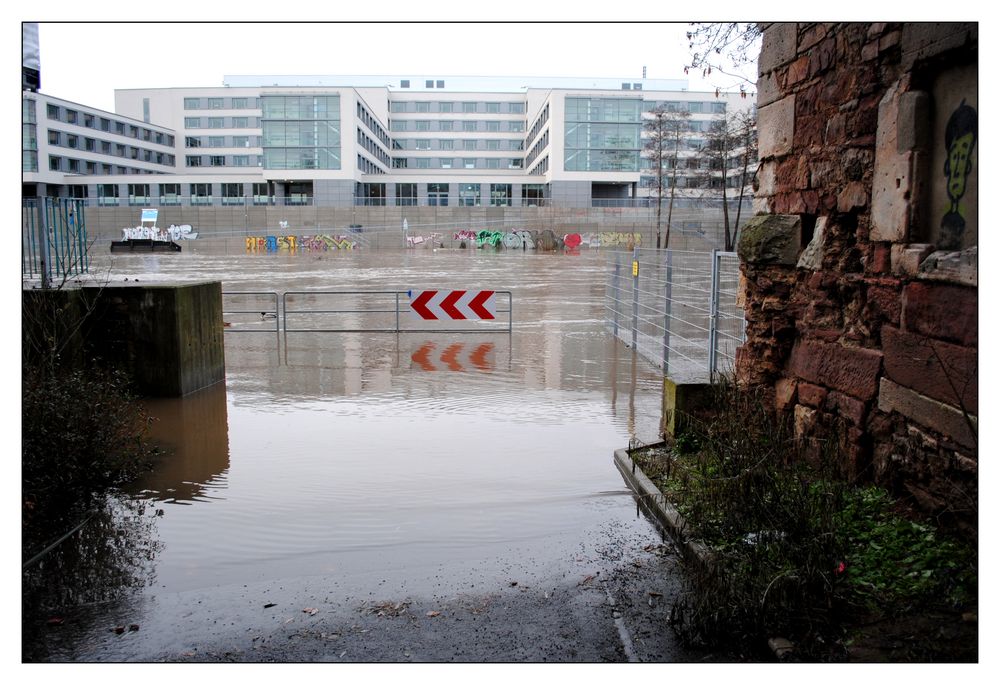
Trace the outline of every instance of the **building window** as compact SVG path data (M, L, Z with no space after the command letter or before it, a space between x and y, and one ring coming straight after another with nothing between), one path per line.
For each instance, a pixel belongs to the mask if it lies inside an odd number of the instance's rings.
M509 128L511 132L524 132L525 128L525 123L522 121L510 121L509 124Z
M185 148L197 148L201 147L201 139L197 137L185 137Z
M84 125L89 128L95 128L95 119L94 115L90 114L84 114Z
M181 188L180 184L174 183L169 183L165 184L159 184L159 204L164 205L181 205Z
M500 159L496 158L486 158L486 165L488 169L500 169Z
M425 169L429 168L429 158L416 158L416 168L421 169Z
M268 183L264 182L265 183L253 183L252 186L253 204L258 205L265 205L269 204L271 199L269 192Z
M454 141L449 139L442 139L439 143L441 150L454 150Z
M125 136L125 124L122 122L115 122L115 132L120 135Z
M395 101L390 103L390 112L395 113L402 113L406 112L406 103L401 101Z
M500 102L486 102L486 113L500 113Z
M191 205L207 205L212 203L211 188L211 183L194 183L190 185Z
M486 130L489 132L500 132L500 121L486 121Z
M232 147L242 147L244 148L249 147L249 136L233 136L232 141Z
M500 141L497 139L491 139L486 141L486 149L495 151L500 149Z
M119 197L119 189L117 184L97 184L98 198L98 206L117 206Z
M440 168L449 169L453 167L453 158L440 158L439 162Z
M224 128L224 117L209 117L208 120L209 128Z
M512 188L511 184L490 184L490 206L511 206Z
M101 118L100 121L100 129L105 132L110 132L111 123L109 119Z
M407 121L403 120L394 119L390 121L390 130L394 132L401 132L406 130L406 122Z
M75 110L66 109L66 122L72 124L76 124L78 121L78 114Z
M233 117L232 122L232 128L249 128L249 121L248 117Z
M193 110L200 109L200 98L184 98L184 110Z
M150 102L149 98L143 98L143 118L144 122L149 123L150 121Z
M48 141L50 145L61 145L61 132L54 130L48 130Z
M524 114L524 103L509 103L509 111L513 113Z
M445 87L445 82L442 80L436 80L436 88L441 89Z
M410 81L408 80L401 80L400 83L400 87L403 88L409 88L410 86Z
M236 98L235 96L232 100L232 109L248 109L248 98L243 97Z
M208 146L211 147L225 147L225 136L209 136L208 141L209 141Z
M62 164L62 159L57 156L49 156L49 170L54 171L60 171Z
M509 159L508 169L523 169L523 159L519 158Z
M223 109L224 105L224 98L214 97L210 97L208 100L208 109Z
M71 173L79 173L79 161L71 158L67 160L68 162L68 171Z
M184 117L184 124L185 128L201 128L201 117Z
M467 151L473 151L477 149L477 140L463 140L463 149Z
M480 189L480 184L476 183L461 183L459 186L459 206L478 206L481 204Z
M408 158L392 158L392 167L395 168L404 168L402 169L408 168Z
M150 192L148 184L128 184L128 202L130 206L144 205L149 204L150 198L149 199Z
M462 109L463 113L476 113L476 102L462 102Z
M47 109L46 107L47 114L48 119L59 120L59 106L51 104L47 104Z
M219 167L226 166L225 161L225 156L214 155L210 157L210 166Z
M96 140L92 138L85 138L85 151L96 152Z
M418 113L425 113L430 112L430 103L426 101L417 101L415 104L415 111Z
M236 155L232 157L233 161L233 166L241 167L245 167L250 165L248 155Z
M417 206L417 183L397 183L395 187L396 201L396 206Z
M450 131L454 130L454 122L450 120L441 120L439 123L439 130L444 131Z
M428 202L429 206L448 206L449 184L445 183L428 183Z
M414 141L416 150L430 150L430 141L426 139L419 139Z
M244 192L242 183L221 183L222 205L237 205L244 204Z
M477 121L462 121L462 130L466 132L475 132L477 128Z
M185 156L185 166L190 167L202 167L202 156Z
M476 169L476 158L464 158L463 163L464 168L469 169Z
M451 102L439 102L439 112L446 113L450 113L454 111L453 107L455 103Z
M418 131L425 132L430 130L430 122L426 120L419 120L415 122L416 126L415 130Z

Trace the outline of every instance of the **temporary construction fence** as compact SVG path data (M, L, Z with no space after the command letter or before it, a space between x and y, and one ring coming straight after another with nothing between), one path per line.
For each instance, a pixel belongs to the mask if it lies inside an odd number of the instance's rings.
M720 373L727 373L734 366L736 349L745 340L745 322L742 308L737 303L739 272L737 254L728 252L681 252L673 250L635 249L608 254L605 306L605 323L610 332L627 344L677 382L688 383L713 382Z
M43 289L49 287L53 281L59 282L87 272L89 267L89 246L83 201L78 199L47 198L22 200L22 279L40 278Z

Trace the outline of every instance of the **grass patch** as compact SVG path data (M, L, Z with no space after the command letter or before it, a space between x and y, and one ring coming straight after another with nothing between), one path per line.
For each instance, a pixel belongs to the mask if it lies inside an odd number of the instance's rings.
M960 612L974 606L978 592L976 546L924 521L911 520L897 512L896 502L882 489L850 483L837 471L838 438L807 451L794 439L792 427L767 411L760 395L725 385L716 389L711 417L685 417L686 430L672 445L630 450L630 456L687 520L689 537L703 541L713 550L713 563L706 569L691 568L687 575L689 588L674 605L672 624L684 639L703 646L728 649L746 658L764 657L767 639L780 636L794 641L798 658L813 660L844 659L854 626L937 608Z

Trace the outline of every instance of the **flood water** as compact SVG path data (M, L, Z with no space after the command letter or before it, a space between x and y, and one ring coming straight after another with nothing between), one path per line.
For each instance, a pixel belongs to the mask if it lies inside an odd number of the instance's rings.
M182 282L221 280L224 292L330 290L487 289L511 291L512 327L472 333L275 333L261 315L225 314L226 381L184 398L145 402L155 420L152 437L166 452L155 470L132 488L156 515L149 582L130 601L148 607L164 595L265 583L297 584L335 578L338 591L364 597L389 590L415 593L500 580L517 564L558 568L590 537L614 527L647 535L652 528L640 515L611 458L633 439L654 442L661 431L662 375L606 332L602 323L606 257L597 251L574 254L466 250L247 254L230 246L187 248L182 254L106 256L95 263L91 273L108 273L111 281ZM263 331L242 332L244 319ZM363 313L351 325L365 327Z

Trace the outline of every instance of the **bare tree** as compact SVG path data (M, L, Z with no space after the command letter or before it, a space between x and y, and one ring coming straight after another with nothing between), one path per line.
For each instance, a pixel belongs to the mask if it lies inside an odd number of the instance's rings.
M685 74L691 69L700 69L705 79L716 72L738 80L733 85L739 84L741 95L746 98L746 86L754 87L756 81L739 72L757 60L760 51L761 25L757 23L723 22L719 23L692 23L687 35L692 56L691 63L685 67Z
M757 159L756 134L756 122L752 113L740 111L713 122L706 134L706 142L697 155L698 184L703 190L703 197L721 200L725 238L725 251L732 251L736 245L742 208L752 176L748 176L750 166ZM739 198L735 222L730 221L729 202L732 197Z
M652 118L643 121L646 141L644 145L646 155L650 160L654 175L649 186L656 196L657 201L656 214L656 246L658 250L661 245L662 206L665 190L670 187L666 233L663 247L668 249L671 229L672 212L675 198L678 156L683 135L688 129L689 110L682 111L662 105L651 110ZM667 177L668 170L670 174L669 183Z

